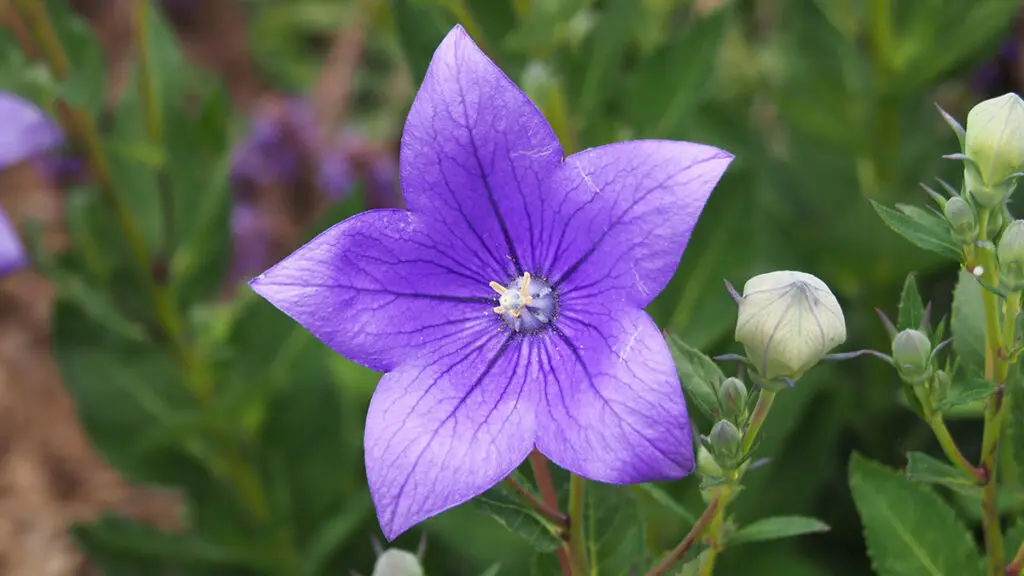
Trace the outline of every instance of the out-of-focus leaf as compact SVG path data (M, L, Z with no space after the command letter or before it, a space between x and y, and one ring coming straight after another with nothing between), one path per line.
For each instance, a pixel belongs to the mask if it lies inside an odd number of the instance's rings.
M681 504L670 495L659 487L655 485L646 483L637 485L637 489L649 496L659 505L664 509L670 512L685 523L691 525L696 522L696 517Z
M630 574L647 568L651 560L645 546L643 522L633 492L620 490L615 486L597 483L588 483L586 487L586 513L589 519L585 530L591 564L599 574Z
M520 498L503 482L472 500L476 507L489 515L510 531L522 538L538 551L547 553L556 551L561 545L561 541L546 521L541 518L531 509L525 506ZM528 485L519 473L514 473L513 478L524 488Z
M876 573L882 576L909 576L957 574L980 574L981 559L970 534L951 508L927 486L913 483L900 473L868 460L855 453L850 462L850 485L855 503L863 524L869 555Z
M680 136L681 123L708 92L715 69L717 55L724 33L733 13L730 2L712 12L695 14L684 30L673 30L666 44L658 49L652 56L643 59L632 73L632 80L625 84L627 88L623 93L622 104L629 119L642 137L671 138Z
M579 117L586 119L597 110L605 95L610 93L609 86L615 79L615 75L625 54L633 22L639 12L636 8L635 0L611 0L603 4L599 22L591 36L591 48L587 53L582 84L575 110Z
M894 210L874 201L869 200L877 213L890 228L917 246L956 261L961 260L961 251L959 245L952 237L947 223L938 216L923 212L912 212L908 214Z
M90 25L77 15L67 0L56 0L48 3L48 11L64 50L70 61L70 73L68 77L61 80L59 86L59 96L71 105L84 111L95 119L98 115L103 103L106 90L106 67L101 45Z
M953 339L953 347L958 356L961 369L969 376L980 376L984 370L985 356L985 318L981 287L976 277L966 271L961 270L954 293L951 316L951 326Z
M713 418L719 411L717 389L725 377L720 368L708 357L698 350L691 347L673 334L668 334L667 339L680 379L683 389L706 415Z
M1006 392L1009 399L1010 421L1010 438L1013 460L1018 470L1024 469L1024 377L1020 360L1012 368L1006 386Z
M99 560L102 566L108 563L119 565L134 562L161 567L153 574L172 569L189 573L215 573L218 569L222 571L228 566L248 565L254 567L260 567L251 550L239 549L205 541L197 535L188 533L169 533L113 515L107 515L94 522L74 525L73 531L77 540L94 561Z
M372 505L367 492L360 491L345 501L344 506L331 518L323 523L312 536L301 561L299 571L302 576L316 576L324 573L325 568L344 543L354 536L359 528L372 513Z
M965 381L960 381L954 382L946 398L939 403L934 409L938 412L946 412L954 409L986 398L992 395L997 389L990 383L982 378L971 378Z
M727 542L728 547L746 543L766 541L829 531L830 527L819 519L801 516L779 516L755 521L742 527L730 537Z
M399 41L413 77L413 82L417 85L422 82L434 52L444 37L456 23L446 10L436 4L430 5L412 0L390 0Z
M902 293L899 307L898 326L898 330L912 329L916 330L920 328L920 325L924 316L924 306L916 282L915 275L912 273L907 276Z
M909 479L919 482L944 485L951 488L960 490L977 488L976 481L959 469L947 463L920 452L909 452L906 474Z

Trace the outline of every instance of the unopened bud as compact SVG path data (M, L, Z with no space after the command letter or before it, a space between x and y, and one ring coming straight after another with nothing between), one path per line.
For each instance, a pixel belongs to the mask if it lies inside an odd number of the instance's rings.
M931 378L932 374L931 358L932 346L928 336L918 330L906 329L897 334L892 343L892 358L902 379L913 385L923 384Z
M716 461L714 456L703 445L699 445L697 452L697 464L698 470L702 476L710 478L719 478L723 476L723 471Z
M709 435L709 441L716 460L720 466L731 469L737 464L741 454L742 436L738 428L728 420L719 420L713 427Z
M734 420L738 420L744 415L747 401L747 390L742 380L734 377L731 377L724 380L721 384L719 390L719 402L726 418Z
M976 217L973 209L967 201L959 197L953 197L947 201L944 210L945 216L955 236L964 242L970 242L977 238L978 227Z
M1013 292L1024 289L1024 220L1015 220L1005 228L999 240L997 248L997 257L999 265L999 277L1001 285Z
M389 549L382 554L376 562L372 576L423 576L424 572L416 555L406 551L397 549Z
M753 277L746 283L740 300L735 338L744 345L748 358L760 376L767 379L796 379L816 364L832 349L846 340L845 318L837 300L824 282L812 275L793 271L777 271Z
M984 101L978 104L968 113L964 152L971 161L965 162L965 183L967 188L980 205L986 207L995 207L1006 201L1014 189L1015 183L1014 176L1024 170L1024 101L1013 92L1002 96Z

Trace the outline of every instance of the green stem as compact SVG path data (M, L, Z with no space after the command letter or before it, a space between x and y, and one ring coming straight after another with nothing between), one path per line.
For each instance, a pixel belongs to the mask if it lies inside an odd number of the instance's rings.
M715 512L708 528L708 541L709 547L705 553L704 559L699 572L700 576L712 576L717 558L723 546L722 535L722 530L724 526L726 506L734 495L732 484L725 484L719 490L717 497L719 504Z
M985 377L996 389L996 393L989 397L986 404L981 456L981 467L987 476L982 493L982 521L987 552L989 576L1001 576L1004 572L1004 546L998 508L997 471L997 456L1003 417L1002 389L1006 381L1009 365L1003 350L1003 332L998 309L998 296L983 287L982 292L985 321ZM983 245L978 252L978 264L982 269L982 279L987 285L998 287L997 263L990 245ZM987 231L990 214L989 209L981 210L980 227L983 242L987 240Z
M777 392L762 389L759 396L757 403L745 430L742 446L742 452L744 456L749 453L773 403Z
M980 484L986 483L986 475L984 470L974 467L970 461L964 456L957 446L948 429L941 414L932 414L928 420L928 423L949 461L976 480Z
M721 493L710 502L704 512L684 538L659 564L648 572L645 576L658 576L668 573L677 562L683 557L705 530L718 516L718 512L724 504Z
M586 576L590 574L588 559L586 552L584 526L585 492L585 478L572 474L570 478L569 496L570 500L569 507L569 554L574 576Z

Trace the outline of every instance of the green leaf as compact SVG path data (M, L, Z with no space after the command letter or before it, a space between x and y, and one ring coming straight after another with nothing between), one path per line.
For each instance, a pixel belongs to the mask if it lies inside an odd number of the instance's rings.
M829 526L818 519L801 516L780 516L755 521L742 527L730 537L727 542L728 546L786 538L809 534L826 532L830 530Z
M92 443L109 462L131 480L176 485L184 477L196 473L195 464L174 447L149 445L145 440L166 430L177 420L198 414L198 409L183 385L181 373L173 358L153 343L123 339L97 323L74 302L60 298L55 305L52 332L53 350L64 385L74 401L77 413Z
M696 517L681 504L675 500L672 496L657 486L652 484L640 484L636 486L639 491L647 495L663 509L670 512L684 523L692 526L696 521Z
M869 555L878 576L936 576L981 574L981 559L970 534L951 508L929 487L912 482L899 472L870 461L855 453L850 460L849 477L853 498L863 524Z
M924 211L912 211L908 214L891 209L873 200L869 200L872 206L885 223L893 230L918 247L934 252L952 260L960 261L962 257L960 245L953 239L948 224L942 218Z
M435 5L429 5L412 0L392 0L391 3L398 39L413 77L414 84L419 85L424 78L432 56L447 33L456 23L446 11Z
M345 502L344 506L335 515L320 526L309 542L303 555L300 564L299 573L304 576L317 576L324 573L330 561L341 547L345 543L355 534L372 513L372 504L366 491L360 491Z
M1013 554L1024 545L1024 520L1018 519L1009 530L1005 533L1004 544L1008 556Z
M908 453L908 462L906 472L907 477L914 481L925 483L938 484L959 490L976 489L977 485L973 478L954 466L923 453L917 451Z
M981 288L975 276L961 269L953 298L951 320L953 347L958 356L961 367L968 376L977 376L983 373L985 360L985 319Z
M907 276L902 293L899 307L898 326L898 330L912 329L916 330L920 328L924 315L924 306L916 282L915 274L912 273Z
M585 71L576 111L579 117L586 119L597 109L602 97L609 93L608 86L616 80L615 71L619 69L621 61L625 54L634 20L641 10L637 10L633 0L612 0L603 4L600 20L589 39L590 49L586 51Z
M634 492L620 489L616 486L592 482L586 484L586 534L588 553L593 569L600 574L633 574L648 566L650 559L646 545L643 518Z
M492 517L511 532L521 537L537 551L548 553L556 551L561 545L561 541L549 523L530 508L525 505L517 494L509 488L505 482L500 483L472 501L477 508ZM514 473L512 478L525 488L529 485L521 475Z
M80 545L88 552L92 560L111 561L122 564L131 559L160 566L160 572L171 572L182 571L193 575L195 568L211 568L244 565L260 567L251 551L233 548L205 541L197 535L188 533L166 533L149 526L111 515L107 515L94 522L74 525L73 532Z
M72 106L82 109L94 119L98 116L103 103L106 90L106 67L101 45L90 25L78 15L67 0L56 0L48 3L48 9L58 36L69 59L71 73L59 83L58 96Z
M623 93L622 106L642 137L667 138L678 136L684 121L710 90L719 48L733 13L731 5L725 5L709 13L694 14L691 22L682 30L673 29L667 43L651 56L639 62Z
M667 334L667 340L684 390L693 402L707 415L712 418L720 412L716 391L725 377L720 369L713 360L698 350L692 348L673 334Z
M954 382L946 398L939 403L934 409L938 412L945 412L961 406L973 403L991 396L997 390L992 384L983 378L973 378L960 382Z
M501 563L496 563L482 573L480 576L498 576L500 573Z

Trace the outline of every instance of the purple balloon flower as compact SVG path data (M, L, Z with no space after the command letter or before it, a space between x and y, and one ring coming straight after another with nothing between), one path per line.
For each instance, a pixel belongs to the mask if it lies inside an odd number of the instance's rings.
M0 91L0 156L0 170L34 157L62 144L64 135L54 122L39 108L30 102L14 94Z
M253 289L346 358L385 373L370 403L364 439L367 477L384 534L392 540L413 525L479 495L509 475L535 448L565 469L592 480L618 484L677 479L694 470L694 456L686 405L666 342L644 309L671 279L706 200L733 157L713 147L684 142L638 141L601 146L565 158L556 136L537 108L477 47L461 27L454 28L437 50L407 119L400 156L400 175L408 210L371 210L336 225L251 282Z
M4 210L0 207L0 278L27 265L27 257L19 237L16 229L7 216Z

